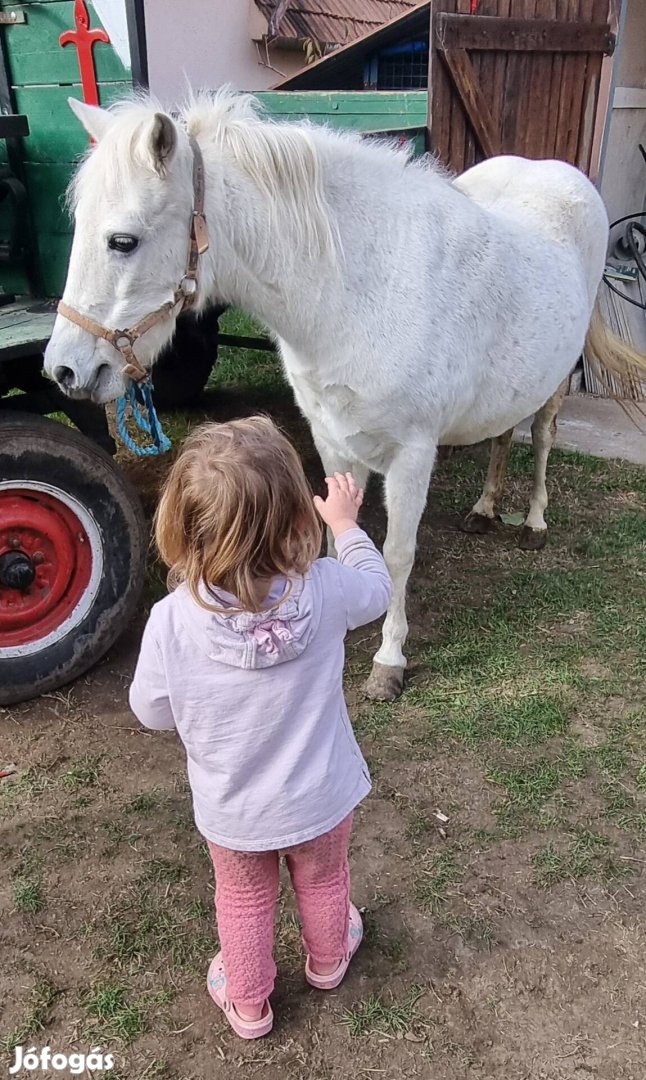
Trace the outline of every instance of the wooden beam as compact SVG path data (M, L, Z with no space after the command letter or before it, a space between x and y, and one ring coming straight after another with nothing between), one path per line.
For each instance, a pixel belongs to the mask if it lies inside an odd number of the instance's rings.
M478 50L515 51L581 52L588 53L600 52L609 55L614 51L615 37L607 25L553 20L506 18L491 16L476 16L441 13L437 16L435 28L435 42L439 49L456 48Z
M496 128L489 106L479 86L474 68L466 50L457 47L443 50L442 56L448 68L472 127L484 153L488 158L503 153L500 135Z

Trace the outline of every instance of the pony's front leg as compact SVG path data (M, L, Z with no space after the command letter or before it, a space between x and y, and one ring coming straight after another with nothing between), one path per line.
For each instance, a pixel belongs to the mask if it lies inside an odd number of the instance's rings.
M425 506L429 484L436 453L436 445L429 445L419 448L403 447L385 475L385 497L388 519L387 533L383 553L393 584L393 597L384 622L381 646L375 657L372 671L366 686L366 694L374 700L392 700L399 696L403 688L406 659L402 651L408 630L406 614L406 588L415 557L417 530Z
M364 490L368 479L369 471L365 466L342 455L321 436L313 433L314 441L323 465L326 477L332 476L337 472L344 474L349 471L353 474L358 487ZM336 550L332 531L327 529L327 546L328 556L336 557Z

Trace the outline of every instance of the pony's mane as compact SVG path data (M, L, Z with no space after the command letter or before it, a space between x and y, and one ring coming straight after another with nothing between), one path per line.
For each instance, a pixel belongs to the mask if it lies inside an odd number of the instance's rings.
M258 190L266 196L272 214L280 229L311 256L334 253L338 247L337 238L328 212L323 187L320 155L316 146L311 125L304 123L279 123L265 117L258 101L248 94L235 93L227 88L212 94L201 94L191 97L180 114L188 132L205 147L215 147L253 181Z
M178 113L179 124L199 141L205 152L215 147L253 181L258 190L267 197L274 217L278 215L291 240L303 244L310 255L338 252L338 238L327 207L322 178L322 163L326 143L345 144L346 153L372 158L374 166L398 173L407 168L441 171L430 159L423 164L411 162L409 153L391 142L377 139L365 140L355 133L335 131L308 121L278 122L265 116L260 103L252 95L234 92L226 88L213 93L191 94ZM111 188L121 197L132 183L133 168L150 167L150 157L142 135L155 113L165 111L161 104L148 94L139 94L114 104L108 110L118 122L109 126L101 141L109 152L101 157L101 170L109 167ZM100 179L94 176L94 156L90 150L73 178L68 191L68 202L73 211L87 184Z

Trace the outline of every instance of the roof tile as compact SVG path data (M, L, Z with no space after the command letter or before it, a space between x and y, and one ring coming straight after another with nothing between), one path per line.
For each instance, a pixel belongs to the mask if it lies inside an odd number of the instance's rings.
M325 45L343 45L370 32L392 19L418 6L420 0L290 0L279 27L280 37L311 38ZM269 22L276 4L270 0L255 0L257 6Z

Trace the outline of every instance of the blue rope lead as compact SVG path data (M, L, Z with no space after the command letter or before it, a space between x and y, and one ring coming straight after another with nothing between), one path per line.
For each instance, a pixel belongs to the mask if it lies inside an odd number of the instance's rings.
M156 456L167 452L171 447L171 443L163 431L152 398L152 388L149 382L139 385L129 379L124 395L118 399L116 410L117 429L120 438L126 447L137 456ZM141 432L151 437L153 444L141 446L131 436L127 428L127 407L135 423Z

